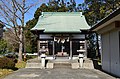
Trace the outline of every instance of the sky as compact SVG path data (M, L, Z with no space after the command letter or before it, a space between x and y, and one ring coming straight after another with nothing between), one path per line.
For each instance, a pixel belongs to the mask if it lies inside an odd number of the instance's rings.
M32 7L26 15L25 18L25 22L29 21L30 20L34 17L34 14L38 7L43 3L46 3L50 0L40 0L40 4L36 5L37 6ZM75 0L77 4L83 3L84 0ZM66 0L68 1L70 0Z

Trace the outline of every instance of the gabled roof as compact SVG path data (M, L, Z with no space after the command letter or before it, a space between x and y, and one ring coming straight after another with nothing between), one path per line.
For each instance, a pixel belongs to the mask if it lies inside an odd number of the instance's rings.
M94 25L93 26L90 30L95 31L97 31L102 28L111 23L116 21L120 21L120 6L118 9L114 11L106 17L104 18L100 21Z
M75 32L80 32L80 29L85 30L89 29L90 27L87 23L84 16L83 16L81 12L43 12L41 16L39 18L38 22L35 27L30 30L44 30L42 31L46 33L49 32L53 32L51 33L56 32L54 33L59 32L63 32L61 33L68 32L70 33Z

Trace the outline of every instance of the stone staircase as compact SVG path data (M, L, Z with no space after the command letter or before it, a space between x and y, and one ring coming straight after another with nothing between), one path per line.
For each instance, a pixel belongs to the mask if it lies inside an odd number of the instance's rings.
M71 68L71 64L69 59L57 59L55 60L54 61L54 67L52 68Z
M52 68L50 69L55 68L69 68L76 69L80 68L79 65L78 59L73 60L65 59L57 59L53 60L48 60L46 64L46 68ZM39 59L37 58L33 59L31 59L27 61L26 68L41 68L41 63ZM85 60L84 58L83 68L88 69L94 69L93 61L91 59L87 58Z

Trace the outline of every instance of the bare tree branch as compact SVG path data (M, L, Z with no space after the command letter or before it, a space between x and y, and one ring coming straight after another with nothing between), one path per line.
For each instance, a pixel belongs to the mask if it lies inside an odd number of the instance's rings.
M24 41L24 35L25 31L24 33L25 21L25 14L29 11L31 7L36 6L34 5L38 4L38 0L36 4L35 2L31 4L29 2L31 1L26 0L0 0L0 17L1 15L3 19L4 17L4 24L6 25L6 29L9 25L11 27L11 31L10 28L8 33L10 33L7 35L11 36L6 38L8 39L11 41L18 43L19 43L19 55L18 60L22 60L22 52L24 45L23 47ZM9 39L14 39L12 40ZM27 2L28 1L28 5Z

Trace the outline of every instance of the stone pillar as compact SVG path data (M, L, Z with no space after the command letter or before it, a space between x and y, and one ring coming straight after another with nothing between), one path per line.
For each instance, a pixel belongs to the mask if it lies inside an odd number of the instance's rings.
M83 68L83 58L79 58L80 68Z
M41 65L42 67L40 68L45 69L45 60L46 56L44 52L42 55L41 53Z

